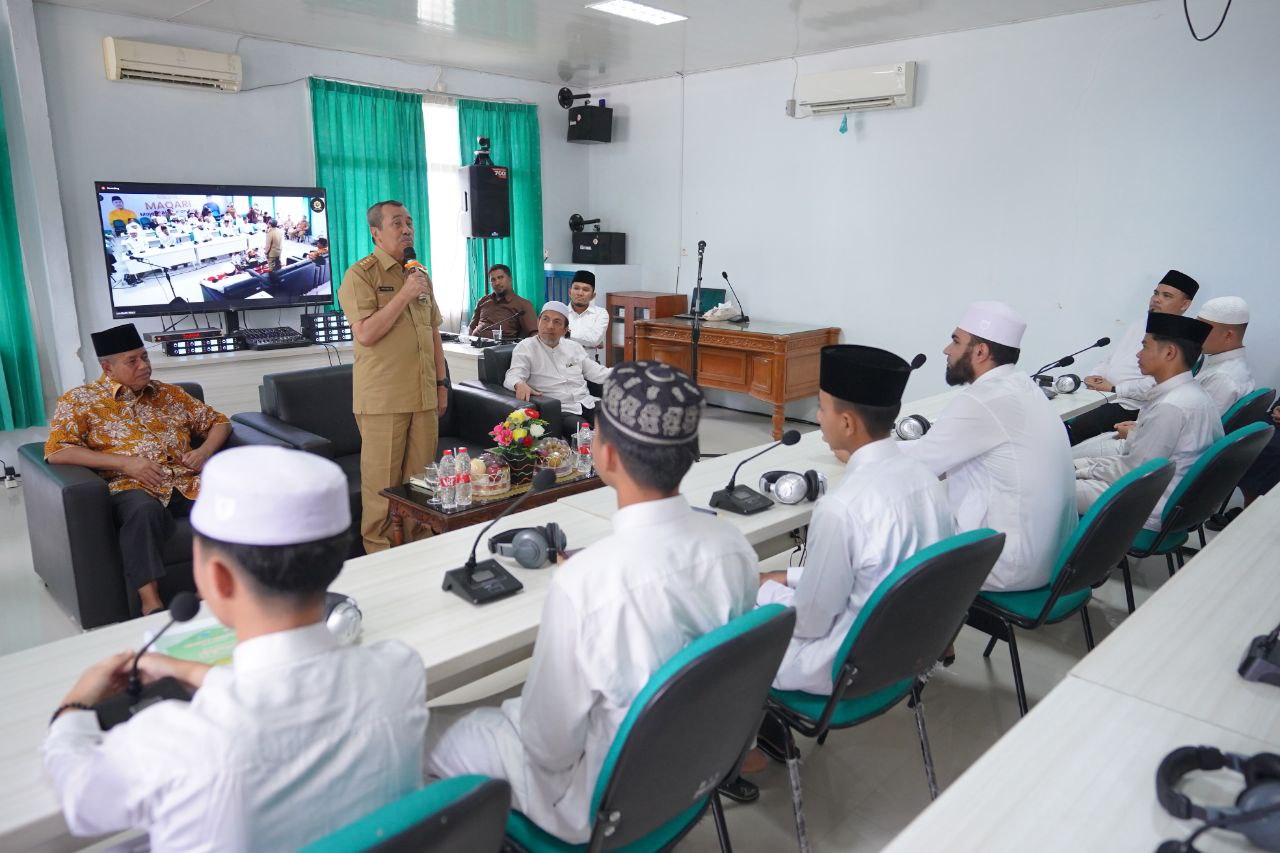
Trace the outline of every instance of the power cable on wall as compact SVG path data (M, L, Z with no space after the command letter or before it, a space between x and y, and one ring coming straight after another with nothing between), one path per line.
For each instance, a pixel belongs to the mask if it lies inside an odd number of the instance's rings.
M1225 7L1219 22L1212 32L1207 35L1202 37L1198 35L1190 17L1189 8L1189 0L1183 0L1184 14L1189 29L1194 39L1199 42L1205 42L1211 39L1221 30L1232 4L1232 0L1227 0Z

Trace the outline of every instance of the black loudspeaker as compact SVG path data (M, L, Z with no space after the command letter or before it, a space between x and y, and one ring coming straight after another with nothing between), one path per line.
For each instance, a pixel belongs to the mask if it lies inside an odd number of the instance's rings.
M626 234L621 232L583 231L572 234L572 262L576 264L626 264Z
M592 105L583 105L569 109L569 117L567 141L579 143L610 143L612 135L612 108Z
M509 170L505 167L489 165L473 165L460 168L460 175L464 197L464 236L478 238L501 238L510 236L510 189Z

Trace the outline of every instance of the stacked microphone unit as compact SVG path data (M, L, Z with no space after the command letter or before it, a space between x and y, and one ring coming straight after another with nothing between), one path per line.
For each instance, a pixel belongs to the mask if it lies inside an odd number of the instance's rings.
M344 313L339 310L332 310L317 313L303 314L300 319L301 335L318 344L343 342L354 340L350 324Z
M168 699L187 701L191 699L192 693L183 683L172 677L161 678L151 684L143 685L139 671L139 660L158 639L176 623L190 621L199 612L200 602L196 595L189 592L180 592L174 598L169 609L170 621L138 651L133 660L130 674L125 691L102 701L94 707L101 729L106 730L128 720L150 705Z
M244 342L233 335L225 334L216 329L212 334L197 332L186 335L179 339L165 340L162 344L166 355L176 357L237 351L245 348Z
M770 498L747 486L736 484L736 476L744 464L781 445L793 446L800 440L800 433L796 430L788 430L783 435L781 440L745 459L736 466L730 479L724 488L713 493L709 503L711 507L721 509L738 514L752 514L769 509L774 503Z

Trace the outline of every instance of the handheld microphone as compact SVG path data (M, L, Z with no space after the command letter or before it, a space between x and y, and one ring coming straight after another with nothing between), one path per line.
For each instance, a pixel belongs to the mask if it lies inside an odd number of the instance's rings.
M739 315L728 320L727 322L738 323L748 323L750 319L742 310L743 306L742 302L738 296L726 272L722 270L722 275L739 307Z
M787 430L780 440L745 459L736 466L726 487L713 493L709 502L711 507L723 509L739 514L753 514L767 509L773 505L773 501L766 496L746 486L736 485L736 476L744 464L781 445L792 446L800 440L800 433L796 430Z
M413 246L405 247L403 258L403 266L405 270L406 278L415 271L420 271L429 278L429 273L426 267L416 257L416 252ZM420 294L417 298L421 301L428 301L430 295L426 294Z
M199 612L200 600L191 592L181 592L174 597L169 609L170 621L137 652L133 660L125 692L106 699L94 706L100 727L105 730L126 721L145 708L164 699L191 700L192 692L175 678L166 677L144 687L138 670L140 659L163 634L176 623L190 621Z
M555 472L547 467L536 472L530 490L521 495L480 531L473 544L469 557L463 566L446 572L442 587L443 591L451 591L470 603L479 605L512 595L523 588L523 584L493 558L477 563L476 550L485 533L500 520L513 512L533 494L549 488L555 481Z

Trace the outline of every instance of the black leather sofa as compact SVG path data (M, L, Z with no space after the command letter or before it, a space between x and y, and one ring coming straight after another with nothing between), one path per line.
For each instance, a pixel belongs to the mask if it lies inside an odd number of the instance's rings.
M262 412L235 414L232 421L251 427L297 448L332 459L342 468L348 479L353 529L358 535L361 514L360 481L360 435L352 409L352 365L344 365L265 375L259 390ZM445 450L465 446L474 454L495 444L488 431L522 403L504 389L500 393L484 387L464 385L449 386L449 399L445 414L439 424L438 457ZM359 535L353 537L353 555L362 553Z
M136 593L126 588L106 481L97 473L82 466L46 463L43 443L30 443L19 448L26 510L34 568L56 601L82 628L88 629L139 616L140 606ZM167 575L159 583L162 600L168 602L178 591L193 590L190 527L186 519L179 519L175 533L163 549ZM245 424L234 424L224 448L253 444L288 445ZM177 383L196 398L203 399L203 389L196 383Z
M513 394L503 384L507 372L510 367L515 343L487 347L482 350L477 366L478 380L462 382L463 386L482 387L492 391ZM571 438L585 421L575 414L562 412L562 402L547 396L536 396L530 402L548 422L549 432ZM598 397L602 394L602 385L587 381L589 392Z

